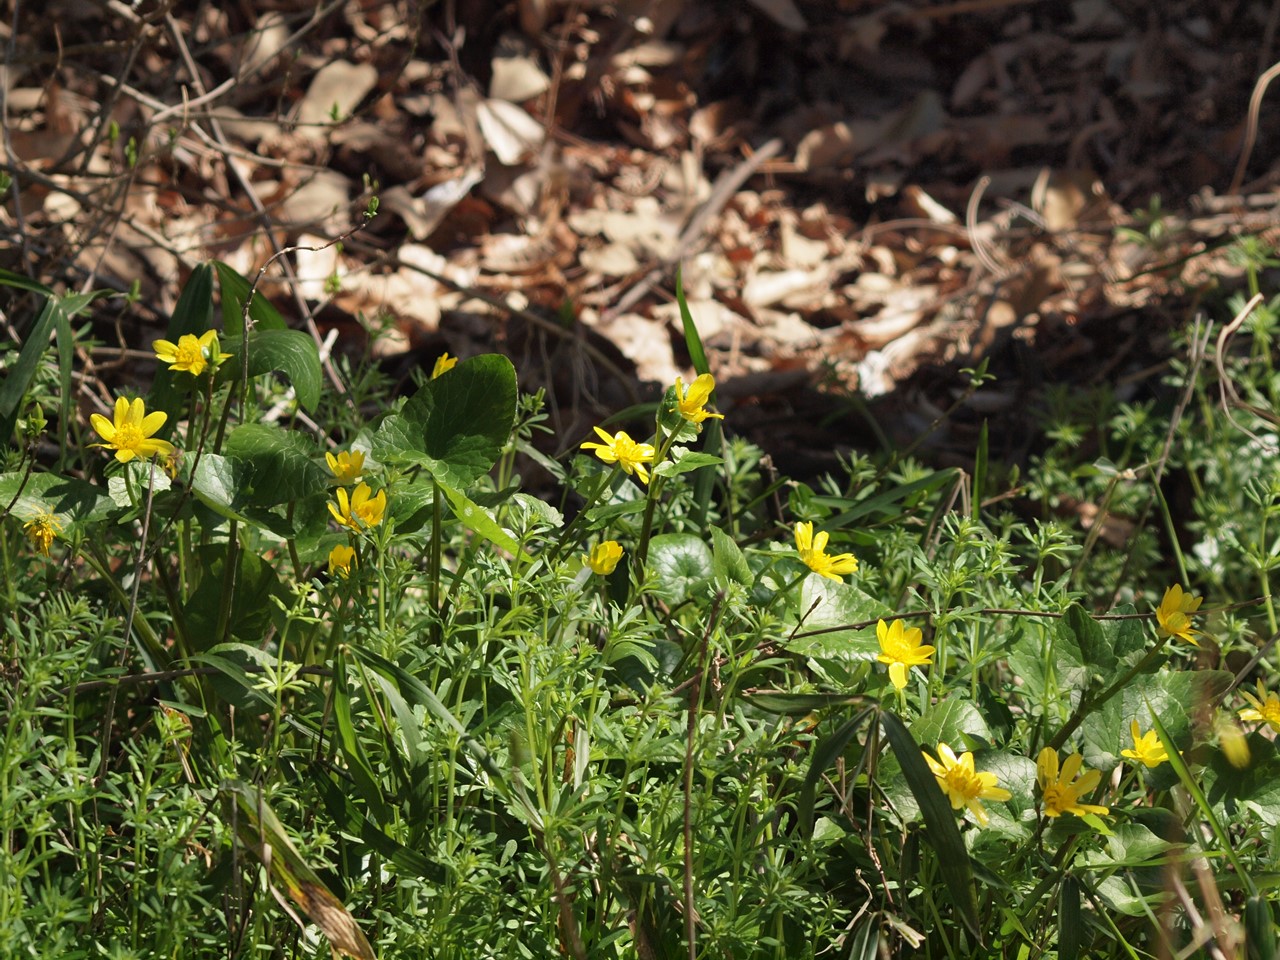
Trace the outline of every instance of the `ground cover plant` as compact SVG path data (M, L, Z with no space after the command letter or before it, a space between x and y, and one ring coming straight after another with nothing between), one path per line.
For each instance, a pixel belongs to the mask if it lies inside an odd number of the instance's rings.
M695 375L671 383L659 403L622 410L584 436L556 438L562 457L539 452L546 414L504 356L440 357L406 398L369 370L346 369L349 392L324 391L318 350L224 263L195 270L155 351L155 379L86 417L68 402L89 295L62 295L12 274L3 280L32 294L23 340L3 354L0 415L9 444L0 478L4 705L0 752L0 955L65 957L474 957L1275 956L1280 697L1274 677L1275 392L1268 307L1242 303L1221 339L1191 329L1166 402L1122 403L1109 394L1055 398L1044 412L1050 442L1024 478L988 461L984 433L969 471L933 468L891 449L847 459L842 472L809 484L776 474L721 409L693 319L683 314ZM1061 524L1054 508L1067 496L1102 504L1087 531ZM1174 469L1196 489L1189 518L1176 516L1160 482ZM1108 517L1131 518L1122 543L1105 536Z

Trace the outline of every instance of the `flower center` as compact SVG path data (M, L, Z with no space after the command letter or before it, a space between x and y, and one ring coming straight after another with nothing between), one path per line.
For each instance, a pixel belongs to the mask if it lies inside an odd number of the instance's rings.
M1073 792L1055 783L1046 786L1043 791L1043 800L1046 808L1062 812L1075 804L1076 800Z
M947 771L945 779L948 790L971 800L977 797L981 792L981 784L975 776L971 776L967 771L959 767L953 767Z
M142 431L138 425L131 423L127 423L116 429L111 444L118 449L132 451L140 456L139 449L145 438Z

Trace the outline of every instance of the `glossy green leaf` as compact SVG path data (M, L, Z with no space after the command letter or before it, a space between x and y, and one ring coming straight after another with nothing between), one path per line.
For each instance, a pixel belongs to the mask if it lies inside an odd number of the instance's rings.
M509 360L497 355L482 355L462 362L446 375L426 383L397 413L387 416L374 436L373 453L381 462L422 465L434 477L456 490L463 490L493 467L509 438L514 423L517 391L515 371Z
M1058 935L1057 952L1058 960L1076 960L1080 955L1083 944L1085 930L1079 883L1072 874L1068 873L1063 879L1059 888L1058 917Z
M752 586L755 578L741 549L733 539L719 527L712 525L710 529L712 539L713 573L715 577L734 581L748 588Z
M679 603L691 597L697 588L712 576L712 552L700 536L689 533L674 533L655 536L650 539L647 562L647 579L653 586L656 594L668 603Z
M837 582L811 573L802 583L799 609L804 619L799 629L785 640L786 648L796 654L823 659L856 660L873 660L881 653L873 622L880 618L891 619L893 612L888 606L868 595L855 585Z
M984 718L974 703L953 693L945 699L931 705L910 726L911 733L919 742L931 747L939 743L947 743L958 755L969 749L969 739L990 740L990 732Z
M117 507L101 488L88 482L51 473L34 472L24 480L24 472L0 474L0 504L6 505L13 501L12 513L20 520L26 521L43 512L51 512L63 523L83 523L104 520L116 511Z
M243 336L243 320L244 304L251 288L251 282L229 265L221 261L213 260L212 265L218 277L223 328L228 337L239 338ZM260 290L254 296L249 313L255 331L286 330L287 324L282 316Z
M301 331L273 329L254 330L249 339L249 377L254 377L275 372L282 373L288 377L300 405L308 411L314 411L319 401L323 380L318 348L311 336ZM237 338L222 342L223 352L232 355L222 364L220 377L228 381L239 381L243 370L242 341Z
M243 502L250 505L269 506L286 503L329 490L330 474L315 461L318 451L305 435L273 424L248 423L238 426L228 434L223 449L223 457L237 461L242 472L241 478Z

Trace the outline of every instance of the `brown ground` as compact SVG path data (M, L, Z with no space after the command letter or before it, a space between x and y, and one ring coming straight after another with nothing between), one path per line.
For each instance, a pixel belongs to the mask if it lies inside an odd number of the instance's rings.
M100 339L80 386L82 406L100 410L119 381L150 382L148 342L159 335L192 266L215 257L251 277L275 250L294 244L317 248L359 225L370 195L380 198L379 216L339 245L295 252L262 286L281 312L337 351L361 352L368 342L398 372L449 353L508 352L527 387L552 386L554 429L565 449L600 419L690 372L673 293L678 264L733 429L760 441L792 475L828 468L841 448L873 442L860 397L893 443L915 437L963 395L961 369L988 358L998 378L930 437L930 450L943 459L970 455L980 419L992 419L993 453L1015 461L1037 442L1027 414L1047 382L1114 383L1120 391L1145 391L1158 381L1169 335L1205 304L1222 321L1220 280L1237 283L1220 247L1237 234L1274 232L1280 115L1264 96L1255 125L1248 120L1250 93L1274 56L1280 2L1139 2L684 0L385 3L129 3L58 0L5 6L4 170L16 181L0 210L1 267L69 289L139 286L140 300L95 307ZM12 337L30 324L30 302L0 295ZM1242 171L1235 168L1256 125L1256 142Z

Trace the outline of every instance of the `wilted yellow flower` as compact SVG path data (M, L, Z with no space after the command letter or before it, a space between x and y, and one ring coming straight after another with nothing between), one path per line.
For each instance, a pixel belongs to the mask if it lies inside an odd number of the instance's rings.
M1228 762L1237 769L1244 769L1250 764L1251 752L1245 735L1235 720L1227 713L1221 713L1215 719L1214 729L1218 737L1219 745Z
M634 441L626 432L620 431L615 435L611 435L598 426L593 428L604 443L585 442L580 445L582 449L594 449L598 458L606 463L617 463L628 474L635 474L644 483L649 483L649 475L644 464L653 462L656 452L654 445Z
M326 451L325 455L326 461L332 473L339 484L346 485L357 483L362 477L364 468L365 454L362 450L354 450L348 451L342 451L335 455Z
M888 664L891 682L899 691L906 686L909 667L929 665L936 647L922 644L922 631L916 627L905 628L901 620L895 620L891 625L880 619L877 624L877 635L882 653L876 658L879 662Z
M593 547L585 559L586 564L595 574L604 576L613 573L623 554L623 550L620 544L614 540L606 540Z
M1121 750L1121 755L1142 763L1148 768L1154 768L1168 760L1168 754L1154 729L1142 734L1136 717L1131 723L1131 734L1134 745L1132 749Z
M828 532L813 533L812 522L796 522L794 529L795 541L801 560L815 573L838 582L843 582L842 575L855 572L859 563L852 554L848 553L832 556L824 552L829 538Z
M47 557L56 535L61 533L63 528L60 522L53 514L43 511L24 524L24 532L28 539L35 547L39 553Z
M345 577L350 573L351 567L355 564L356 552L352 547L342 544L333 546L328 558L328 569L330 574Z
M1194 597L1189 593L1185 593L1180 585L1176 584L1167 589L1156 612L1159 633L1163 636L1177 637L1194 645L1198 645L1195 635L1201 632L1192 628L1192 616L1202 603L1204 597Z
M446 350L435 362L431 376L434 379L451 369L457 364L458 358L449 356Z
M173 445L166 441L151 438L166 422L168 414L158 411L146 415L143 399L137 398L131 402L122 396L116 399L113 421L100 414L92 414L90 419L94 430L107 442L90 445L115 450L115 458L124 464L134 458L149 459L158 453L167 457L175 451Z
M939 786L956 811L966 806L981 826L987 825L988 819L984 808L979 801L985 799L1004 802L1012 798L1010 791L998 787L996 774L986 772L976 772L972 752L966 752L958 758L947 744L940 742L937 746L938 760L925 753L924 758L937 780Z
M346 490L340 487L336 490L337 504L330 502L328 506L330 513L339 524L358 533L364 527L374 527L382 522L386 506L386 491L379 491L375 497L367 483L359 483L349 500Z
M1039 754L1037 762L1037 781L1041 789L1044 813L1053 819L1064 813L1071 813L1081 817L1087 814L1108 814L1109 807L1080 802L1080 796L1094 790L1102 779L1098 770L1087 771L1076 780L1084 759L1079 753L1073 753L1064 761L1060 770L1058 753L1052 747L1045 747Z
M711 374L705 373L698 376L692 384L686 389L681 378L677 377L675 381L675 391L677 403L677 411L682 418L697 425L709 418L724 419L722 414L708 412L704 409L715 387L715 380Z
M1257 697L1242 689L1241 694L1252 706L1238 711L1238 715L1241 720L1266 723L1275 732L1280 734L1280 697L1273 691L1267 691L1260 679L1257 683Z
M177 344L164 339L153 341L153 349L157 358L163 363L169 364L169 369L189 373L194 376L199 376L211 362L216 364L220 355L218 348L216 331L210 330L197 337L191 334L182 335Z

